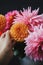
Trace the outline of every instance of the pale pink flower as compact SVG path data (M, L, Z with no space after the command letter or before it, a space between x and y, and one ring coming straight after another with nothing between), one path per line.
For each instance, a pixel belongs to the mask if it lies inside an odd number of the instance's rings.
M27 25L28 25L29 30L30 29L34 28L31 26L36 26L41 23L43 23L43 14L39 15L38 14L39 8L31 11L31 7L28 7L28 9L22 9L24 10L19 12L21 13L17 15L16 18L15 20L14 18L14 23L19 22L23 22Z
M35 32L30 32L30 34L25 40L26 45L25 50L26 55L30 57L30 58L36 60L34 61L39 60L41 60L42 62L43 58L43 24L37 27L38 26L35 26L34 31Z

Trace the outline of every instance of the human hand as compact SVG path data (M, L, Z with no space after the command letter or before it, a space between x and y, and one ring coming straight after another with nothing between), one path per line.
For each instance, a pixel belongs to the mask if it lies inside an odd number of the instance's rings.
M6 63L4 65L9 62L9 61L12 57L13 56L13 52L12 49L14 44L12 42L11 44L11 39L9 33L9 31L8 31L4 33L3 33L0 38L0 62Z

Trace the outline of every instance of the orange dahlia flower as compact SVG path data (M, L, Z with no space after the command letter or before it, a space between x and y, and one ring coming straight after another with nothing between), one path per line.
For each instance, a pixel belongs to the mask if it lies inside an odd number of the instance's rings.
M0 14L0 31L4 30L4 29L6 25L6 21L5 16Z
M24 37L25 39L28 35L28 27L23 23L17 23L13 24L10 30L11 37L15 40L17 41L21 41L20 42L24 41Z

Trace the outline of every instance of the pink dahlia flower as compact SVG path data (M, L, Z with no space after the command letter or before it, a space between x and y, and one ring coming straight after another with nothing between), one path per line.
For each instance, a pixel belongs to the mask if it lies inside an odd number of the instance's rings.
M28 24L28 28L31 29L33 27L31 26L36 26L41 23L43 23L43 14L39 15L38 16L39 7L36 11L36 9L31 11L31 7L28 7L28 9L23 9L23 13L22 11L19 12L21 13L16 16L16 19L14 19L14 22L24 22L27 26Z
M30 33L30 34L25 40L26 45L25 50L26 55L30 57L32 60L32 58L36 61L37 60L41 60L42 62L43 58L43 25L38 26L37 28L37 25L34 29L34 32Z
M15 17L18 13L18 11L16 10L12 11L11 11L6 14L5 13L6 21L6 25L5 30L8 30L11 26L13 22L13 21L15 18Z

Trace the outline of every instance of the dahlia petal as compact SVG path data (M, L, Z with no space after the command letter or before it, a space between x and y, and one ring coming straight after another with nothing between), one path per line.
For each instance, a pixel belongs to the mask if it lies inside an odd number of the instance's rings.
M31 11L31 7L28 7L28 9L24 9L24 7L22 12L21 10L19 14L18 12L18 14L14 20L15 23L20 22L22 22L26 24L31 32L34 31L34 26L37 26L41 24L42 22L43 24L43 14L39 15L38 14L39 8ZM33 26L32 27L32 25L33 25Z
M24 49L27 56L31 56L34 60L34 61L38 60L42 61L43 59L43 28L41 24L40 27L37 27L37 25L34 29L34 32L31 32L29 36L25 39L26 46L25 49Z
M16 10L12 10L14 11L11 11L6 14L5 13L6 23L5 31L8 30L9 30L13 23L13 21L15 17L18 13L18 11Z

